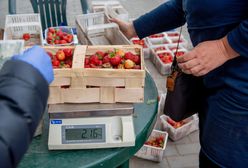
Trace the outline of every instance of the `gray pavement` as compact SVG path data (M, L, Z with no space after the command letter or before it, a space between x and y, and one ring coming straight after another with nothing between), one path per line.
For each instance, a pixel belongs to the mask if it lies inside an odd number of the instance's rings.
M198 167L198 153L200 148L198 136L199 132L197 131L193 133L178 141L174 142L169 140L166 147L163 161L159 163L154 162L141 159L134 157L130 160L130 167L133 168L194 168ZM166 0L119 0L124 7L126 8L129 13L130 18L136 18L160 5L162 3ZM152 75L154 79L160 94L166 92L165 83L165 76L160 75L154 66L149 60L145 60L146 66ZM74 19L75 21L75 16L82 13L80 4L80 0L68 0L67 10L68 18L68 22L71 26L75 25ZM17 7L18 5L17 12L20 13L32 13L32 9L29 0L17 0ZM4 28L5 20L5 16L8 12L8 5L7 0L0 0L0 28ZM189 36L184 25L183 32L184 37L189 41ZM191 45L187 46L190 50Z

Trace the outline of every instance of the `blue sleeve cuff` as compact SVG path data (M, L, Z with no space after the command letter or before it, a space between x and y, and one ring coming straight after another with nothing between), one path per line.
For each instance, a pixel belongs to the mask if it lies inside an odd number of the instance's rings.
M248 57L248 46L247 48L248 40L248 20L245 20L236 28L227 35L227 38L229 43L232 48L242 56L244 56Z

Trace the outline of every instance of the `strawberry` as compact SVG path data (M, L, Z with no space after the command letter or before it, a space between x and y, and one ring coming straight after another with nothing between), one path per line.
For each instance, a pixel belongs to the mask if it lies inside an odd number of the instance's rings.
M90 64L99 65L100 61L99 63L99 59L97 55L92 55L89 60L90 60Z
M90 62L88 57L86 57L85 60L85 65L89 65L89 61Z
M68 49L63 49L63 53L64 52L66 57L72 57L73 53L72 49L66 48Z
M51 32L53 35L55 33L55 29L51 27L49 29L48 27L48 32Z
M97 51L96 54L100 60L102 60L104 56L104 52L100 51Z
M31 37L29 33L24 33L23 36L23 40L28 41Z
M136 64L140 64L140 57L138 55L134 55L132 59L131 60Z
M124 58L127 60L128 59L132 60L134 55L134 54L130 52L126 52L128 53L125 53Z
M86 65L83 67L87 68L90 68L90 65Z
M131 59L130 61L129 59L125 61L124 65L125 69L132 69L135 65L135 64Z
M65 52L64 54L63 50L58 50L56 54L56 58L61 61L65 60Z
M113 66L118 66L120 64L121 60L121 56L117 55L113 56L115 57L111 57L110 62Z
M103 59L103 63L109 63L110 62L110 58L108 54L107 56L104 56Z
M57 59L52 60L52 63L53 67L57 67L61 64L60 63Z

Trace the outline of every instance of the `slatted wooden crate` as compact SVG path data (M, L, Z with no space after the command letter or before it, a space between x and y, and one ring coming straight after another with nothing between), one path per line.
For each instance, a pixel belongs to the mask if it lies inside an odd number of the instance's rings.
M95 102L104 103L114 103L119 102L136 103L143 102L144 98L144 82L145 78L144 59L142 47L135 45L129 45L125 46L120 45L116 45L112 46L75 46L73 58L72 69L54 69L55 79L50 86L50 96L47 104L68 103L91 103ZM141 62L141 69L108 69L84 68L84 64L85 56L94 54L98 51L107 51L110 49L121 49L127 52L129 51L135 53L135 52L140 54ZM49 48L45 47L46 51L53 48ZM61 86L69 86L69 88L64 88Z

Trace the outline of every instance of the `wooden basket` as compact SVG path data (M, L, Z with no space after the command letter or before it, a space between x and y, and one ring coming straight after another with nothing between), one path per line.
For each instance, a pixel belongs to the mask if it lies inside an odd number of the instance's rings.
M129 20L129 15L126 9L122 7L117 8L110 5L107 5L106 8L107 15L111 18L117 18L121 20L126 21L128 22Z
M27 41L25 41L25 46L36 45L42 45L43 41L42 28L39 14L18 14L16 15L8 15L6 16L5 29L4 36L4 40L19 40L23 38L23 34L25 33L29 33L31 37L31 39Z
M77 45L74 49L73 61L71 69L54 69L55 79L50 86L50 96L47 104L70 103L91 103L95 102L104 103L114 103L118 102L137 103L144 101L144 83L145 78L144 59L142 47L136 45L130 46L114 45L116 46L83 46ZM86 55L90 55L95 54L96 51L102 51L104 52L110 49L123 49L126 53L127 51L134 52L138 51L140 53L141 63L141 69L137 70L133 69L106 69L84 68L84 60ZM45 47L46 51L53 48L51 47ZM69 88L63 88L60 86L69 86ZM53 49L58 49L58 47L54 48Z

